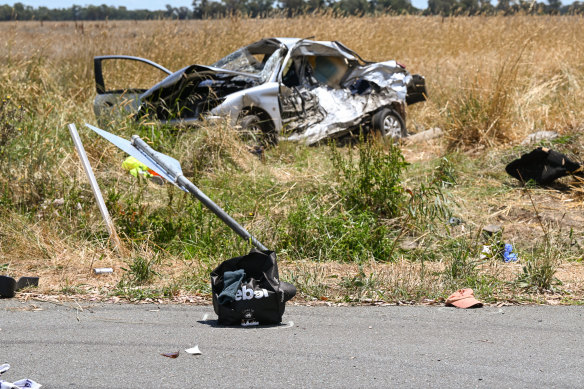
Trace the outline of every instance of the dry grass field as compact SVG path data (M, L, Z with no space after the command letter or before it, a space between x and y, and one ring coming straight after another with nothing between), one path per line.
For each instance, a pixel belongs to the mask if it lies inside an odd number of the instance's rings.
M435 302L447 296L453 289L470 286L487 302L520 302L579 303L584 301L583 243L584 239L583 186L568 178L549 188L523 187L505 174L504 165L535 146L519 146L527 135L537 131L557 131L561 136L553 142L542 143L581 161L584 120L584 19L578 17L524 16L502 17L439 17L395 16L337 18L320 14L292 19L187 21L65 23L16 22L0 23L0 97L3 101L0 113L0 274L41 276L40 288L20 293L21 298L41 297L112 299L161 299L165 301L199 301L208 299L208 271L221 261L249 249L195 203L171 188L137 182L120 168L123 155L82 129L83 122L95 123L91 102L95 93L92 56L118 53L146 57L174 71L192 63L209 64L245 44L270 36L311 37L321 40L338 40L371 61L394 59L427 78L429 101L408 108L408 132L415 133L438 126L445 131L444 138L427 143L400 146L410 166L402 173L402 188L416 188L438 173L452 178L441 188L452 214L465 222L450 228L442 219L404 229L411 219L383 220L366 213L357 215L339 205L341 190L335 177L334 155L357 154L349 145L336 152L329 148L282 143L267 152L263 162L246 152L230 128L205 126L196 131L164 129L155 125L138 129L159 149L176 157L204 190L280 256L282 277L298 285L301 300L333 302ZM122 253L112 249L65 125L76 122L126 248ZM491 223L504 227L504 239L518 250L520 262L506 265L500 258L480 259L480 228ZM392 250L361 244L372 233L362 225L381 227ZM125 73L118 83L149 84L142 74ZM127 137L136 130L130 123L120 123L114 130ZM93 276L92 267L114 267L114 275ZM334 225L339 235L327 243L326 236ZM387 153L392 146L380 146Z

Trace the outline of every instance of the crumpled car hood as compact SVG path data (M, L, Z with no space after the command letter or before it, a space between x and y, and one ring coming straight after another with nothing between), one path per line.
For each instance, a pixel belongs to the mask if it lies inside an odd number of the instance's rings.
M258 84L260 78L256 75L201 65L190 65L170 75L139 96L141 103L139 115L153 112L158 119L167 120L178 120L198 117L221 103L225 97L238 91L250 88Z
M211 66L195 64L196 65L190 65L181 69L170 75L152 87L141 95L140 98L146 100L160 90L173 87L182 81L189 75L194 74L198 74L202 77L212 78L218 74L247 77L251 79L258 79L259 76L247 73L228 70L217 68Z

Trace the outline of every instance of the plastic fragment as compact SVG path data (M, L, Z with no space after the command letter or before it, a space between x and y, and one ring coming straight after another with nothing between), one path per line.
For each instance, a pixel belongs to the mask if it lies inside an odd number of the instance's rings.
M104 274L113 273L113 268L95 268L93 269L95 274Z
M0 389L21 389L25 388L32 389L38 389L43 386L34 381L29 379L23 379L13 382L13 383L6 381L0 379ZM0 375L1 375L10 369L10 365L6 363L1 365L0 366Z
M185 349L185 352L192 355L202 355L201 351L199 349L198 345L197 345L193 347L188 349Z
M503 255L505 263L506 262L514 262L518 260L518 258L517 254L513 252L513 248L511 244L505 244Z
M161 355L169 358L178 358L180 352L178 350L177 352L163 353L161 353Z
M22 379L11 383L6 381L0 380L0 389L37 389L41 388L42 385L41 385L34 381L29 379Z
M490 245L483 245L483 246L482 250L480 254L480 258L481 260L489 258L492 254L491 247Z

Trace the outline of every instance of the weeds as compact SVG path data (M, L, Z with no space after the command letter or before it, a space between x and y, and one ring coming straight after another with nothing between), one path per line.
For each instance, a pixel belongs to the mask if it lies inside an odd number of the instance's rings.
M358 301L362 299L364 295L372 294L376 294L376 290L380 287L380 280L373 272L366 274L362 266L359 266L359 270L356 275L343 277L341 278L340 286L345 289L348 293L345 297L346 302L347 301L357 300Z
M136 285L143 285L152 281L154 277L160 275L154 270L154 266L158 263L156 258L147 259L141 256L138 256L128 263L128 268L121 268L126 272L125 276L125 280L122 281L123 284Z
M554 283L559 283L555 276L556 269L552 261L545 259L529 259L526 264L522 268L522 273L518 276L517 281L518 286L527 289L534 289L541 292L552 290Z
M558 248L553 241L551 233L548 227L543 223L542 218L531 193L531 189L525 186L522 190L526 193L535 212L536 219L543 233L543 245L542 249L536 251L535 255L529 259L523 267L523 272L517 279L518 286L528 289L536 289L540 291L550 290L555 280L555 274L557 269L558 257L560 254Z
M442 157L438 165L434 170L433 177L433 181L443 188L455 186L457 183L457 173L456 168L452 162L446 157Z
M301 266L300 269L284 271L282 275L282 280L291 283L297 287L298 292L308 297L320 300L327 300L330 290L327 284L327 276L324 271L324 269L310 266Z
M286 221L287 228L282 233L280 246L299 258L308 258L318 261L333 260L359 263L371 260L384 261L391 260L390 253L393 232L389 227L381 223L377 216L365 211L345 211L339 208L333 209L319 205L317 200L306 198L297 204L295 211L291 211Z
M410 199L405 208L407 215L406 223L401 227L405 230L407 228L413 231L417 231L421 232L443 226L451 216L451 212L448 206L446 196L442 187L442 182L434 179L428 183L421 183L417 189L409 190Z
M448 279L454 282L462 281L465 282L470 279L476 277L478 272L477 267L479 263L476 258L478 257L476 247L477 246L464 237L450 242L445 248L449 249L451 259L445 270L445 274Z
M349 159L345 160L333 145L331 151L333 167L337 173L340 194L343 199L347 208L353 208L362 211L366 210L377 214L383 217L391 218L399 215L404 202L404 190L401 184L403 171L408 165L398 147L390 143L386 150L383 143L376 142L372 139L365 140L361 137L358 147L359 156L356 168L353 154L349 152Z

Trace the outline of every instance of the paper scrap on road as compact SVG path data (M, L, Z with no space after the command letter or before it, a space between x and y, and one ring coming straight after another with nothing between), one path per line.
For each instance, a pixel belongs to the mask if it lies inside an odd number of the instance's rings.
M193 347L188 349L185 349L185 352L192 355L202 355L201 351L199 349L198 345L197 345Z
M42 385L39 384L32 380L28 379L22 379L11 383L6 381L0 380L0 389L37 389L41 388Z
M34 381L29 379L22 379L11 383L7 381L0 380L0 389L22 389L26 388L33 389L38 389L42 386ZM0 375L4 373L10 369L10 365L6 363L1 365L0 366Z

